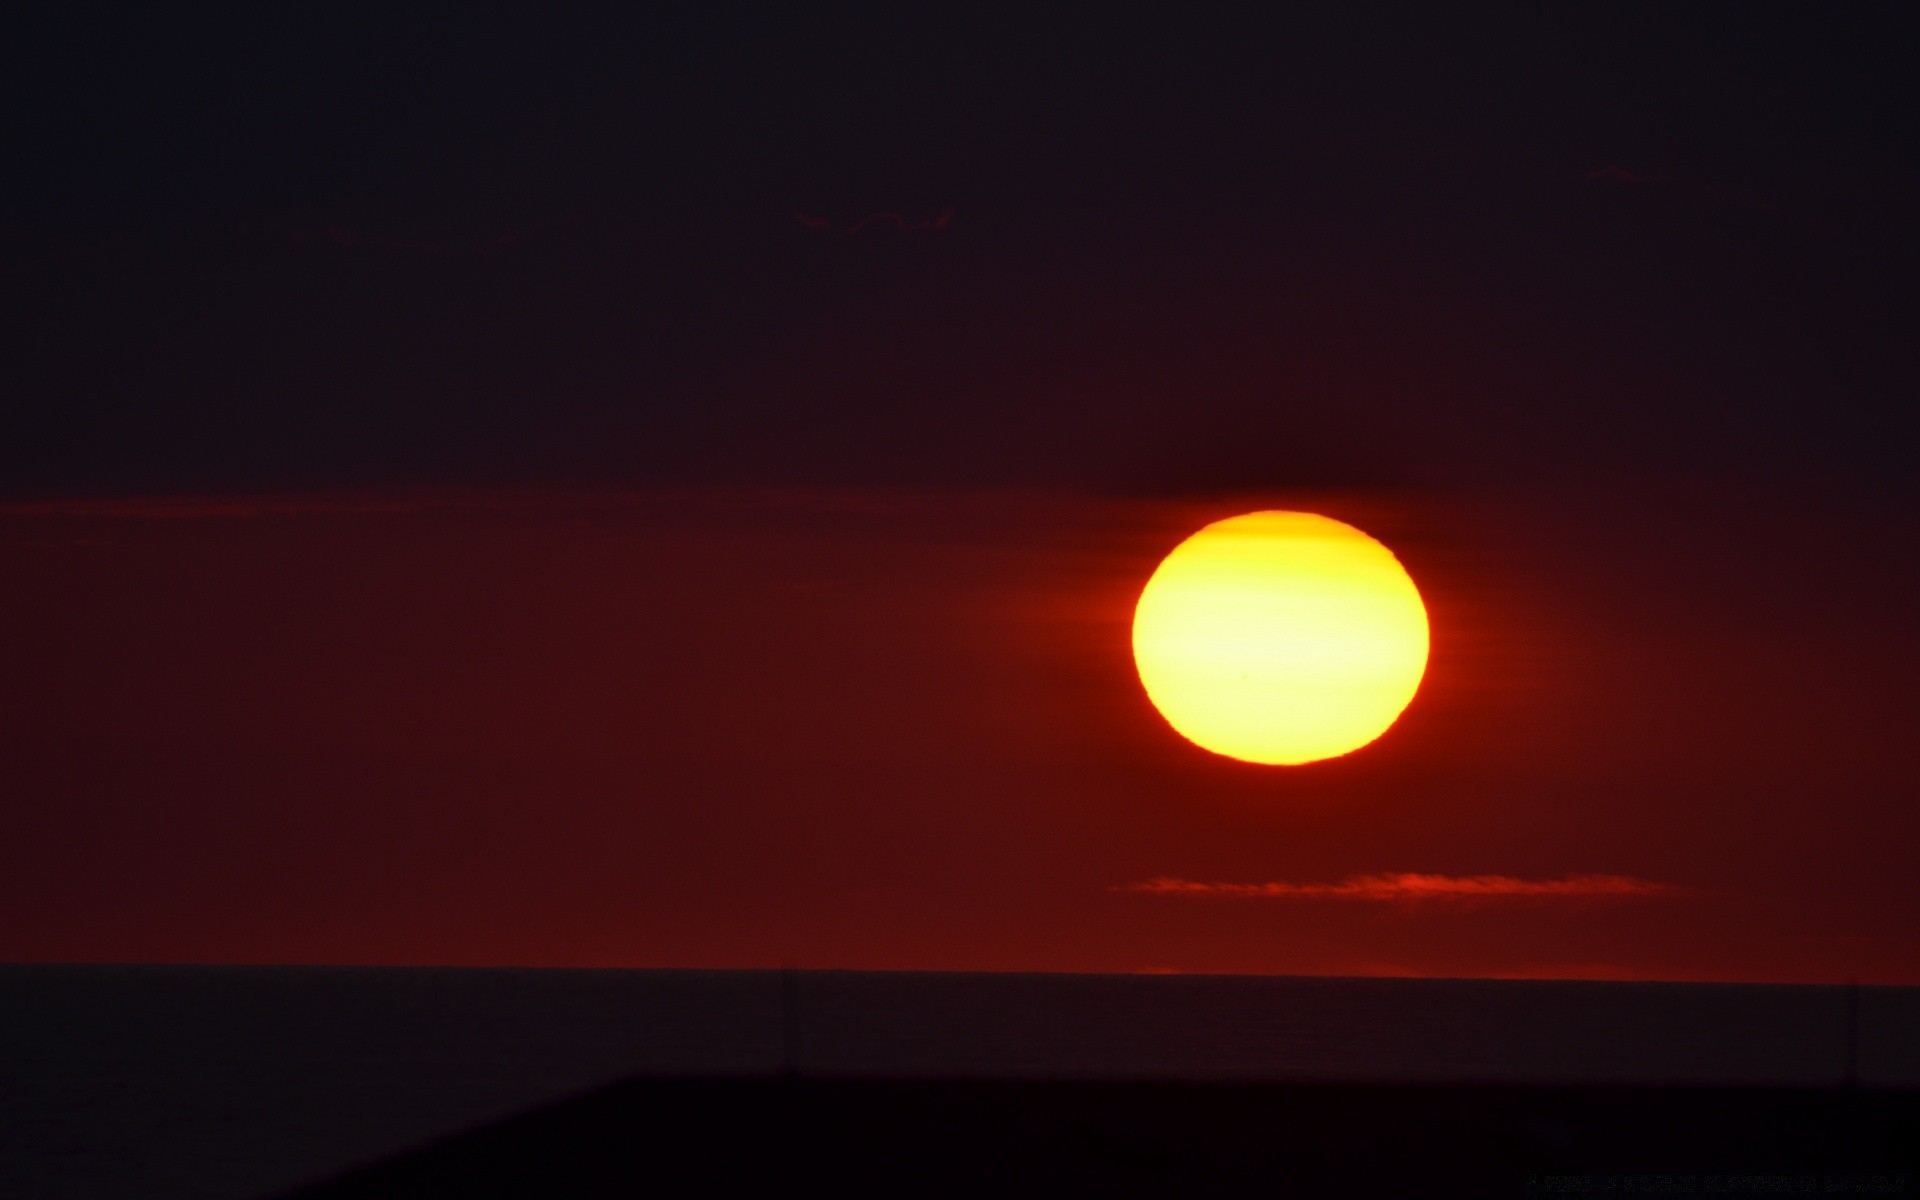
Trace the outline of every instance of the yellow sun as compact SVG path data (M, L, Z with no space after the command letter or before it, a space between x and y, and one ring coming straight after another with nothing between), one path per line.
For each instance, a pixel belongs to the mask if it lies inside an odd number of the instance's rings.
M1426 668L1430 637L1424 605L1410 576L1388 548L1352 526L1315 514L1262 510L1209 524L1176 547L1160 564L1141 593L1133 623L1133 649L1141 680L1153 704L1178 733L1209 751L1257 764L1299 764L1346 754L1380 737L1411 701Z

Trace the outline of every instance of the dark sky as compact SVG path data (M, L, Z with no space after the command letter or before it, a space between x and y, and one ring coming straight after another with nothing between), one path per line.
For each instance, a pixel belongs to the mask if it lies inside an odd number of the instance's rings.
M63 8L0 30L0 565L0 956L21 958L1357 971L1919 981L1920 892L1898 850L1920 837L1910 752L1920 579L1907 407L1914 393L1920 143L1913 15L1896 7L1298 8L1251 23L1105 12L1071 20L904 5L863 13L696 5L568 12L475 5L218 13ZM1160 555L1204 521L1260 506L1312 508L1359 523L1401 553L1434 612L1434 669L1399 728L1350 760L1287 771L1214 761L1172 735L1144 703L1125 650L1130 603ZM1123 890L1148 879L1311 884L1404 872L1528 881L1617 874L1659 891L1464 902L1168 895Z

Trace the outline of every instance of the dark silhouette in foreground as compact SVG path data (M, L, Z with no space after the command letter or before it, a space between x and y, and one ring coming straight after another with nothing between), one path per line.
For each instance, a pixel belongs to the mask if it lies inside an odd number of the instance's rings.
M302 1200L369 1200L376 1197L579 1197L767 1193L804 1184L825 1185L840 1194L992 1194L991 1190L1057 1188L1064 1194L1259 1195L1295 1197L1694 1194L1913 1194L1920 1132L1920 1092L1909 1090L1697 1087L1404 1086L1123 1082L946 1082L789 1078L632 1080L295 1193Z

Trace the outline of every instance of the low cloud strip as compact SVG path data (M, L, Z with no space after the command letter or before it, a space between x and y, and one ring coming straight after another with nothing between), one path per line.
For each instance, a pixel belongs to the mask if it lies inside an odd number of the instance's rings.
M1551 879L1529 879L1504 875L1451 875L1405 872L1357 875L1338 882L1297 882L1279 881L1256 883L1204 882L1163 876L1110 889L1121 892L1181 896L1264 899L1316 899L1373 902L1404 902L1457 899L1648 897L1673 894L1682 890L1672 885L1625 875L1583 874Z

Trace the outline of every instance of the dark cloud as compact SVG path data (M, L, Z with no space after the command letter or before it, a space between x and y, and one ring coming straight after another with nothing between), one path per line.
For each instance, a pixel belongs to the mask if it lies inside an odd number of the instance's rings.
M293 231L290 236L294 242L324 243L347 249L363 249L393 251L434 256L477 256L497 253L517 247L525 239L518 233L506 232L485 239L463 242L409 239L379 235L339 226L324 226Z
M911 220L897 212L887 211L872 213L851 225L847 230L848 234L856 233L873 226L886 226L904 232L940 231L950 227L953 220L953 210L949 208L935 217L915 220Z
M1614 183L1629 185L1657 182L1663 177L1651 175L1617 164L1611 163L1603 167L1585 172L1581 177L1585 182Z
M871 228L883 228L905 233L943 231L952 227L954 210L948 207L936 216L923 218L911 218L898 211L882 211L870 213L848 225L842 232L849 235L860 233ZM830 232L834 226L828 217L810 215L796 210L794 217L800 225L812 232Z

